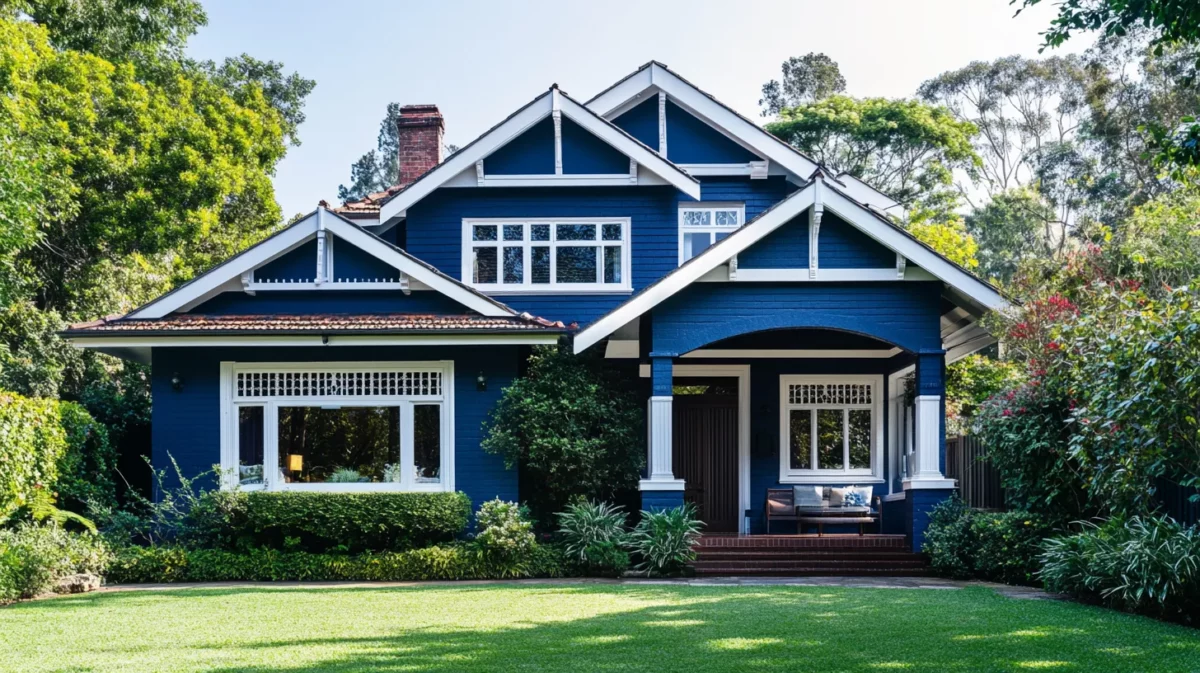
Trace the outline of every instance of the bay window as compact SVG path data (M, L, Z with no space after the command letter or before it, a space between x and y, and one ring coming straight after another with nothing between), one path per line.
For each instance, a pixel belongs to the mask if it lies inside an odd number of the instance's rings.
M493 293L596 292L619 292L631 290L630 273L629 218L525 218L521 219L464 219L462 279L476 288Z
M679 206L679 260L680 264L699 254L712 245L727 237L744 223L744 204L699 203Z
M226 484L249 489L366 491L409 490L453 490L452 419L452 363L311 363L265 364L222 363L222 464Z
M837 483L851 481L870 482L882 479L881 462L882 437L881 376L781 376L780 480L785 483Z

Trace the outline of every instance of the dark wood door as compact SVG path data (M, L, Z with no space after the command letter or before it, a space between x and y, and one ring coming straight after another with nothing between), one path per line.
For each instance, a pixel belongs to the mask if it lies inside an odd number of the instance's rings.
M735 532L739 530L737 422L737 396L675 395L673 402L673 470L677 477L685 480L685 500L696 504L706 532Z

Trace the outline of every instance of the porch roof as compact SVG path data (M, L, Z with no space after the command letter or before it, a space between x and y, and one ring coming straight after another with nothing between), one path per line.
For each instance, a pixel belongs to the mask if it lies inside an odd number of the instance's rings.
M493 333L536 332L564 333L568 328L561 322L554 322L525 313L516 316L498 317L475 315L378 314L343 315L339 314L286 315L276 314L244 315L215 315L177 314L157 319L139 319L120 317L72 325L62 333L64 337L73 338L103 335L139 336L158 335L189 336L193 335L220 336L236 334L274 335L279 334L329 334Z

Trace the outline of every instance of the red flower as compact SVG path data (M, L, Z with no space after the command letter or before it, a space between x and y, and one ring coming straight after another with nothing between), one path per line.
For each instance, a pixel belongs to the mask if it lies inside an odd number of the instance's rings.
M1002 415L1005 417L1011 416L1013 412L1012 411L1011 409L1004 409Z

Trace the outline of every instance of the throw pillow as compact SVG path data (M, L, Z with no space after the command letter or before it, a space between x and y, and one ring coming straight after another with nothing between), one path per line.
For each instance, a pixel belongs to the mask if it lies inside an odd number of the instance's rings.
M842 488L832 488L830 494L830 507L840 507L845 506L845 497L854 487L844 487Z
M848 489L843 498L844 507L862 507L866 505L867 501L862 489L852 487Z
M803 507L821 507L824 505L823 498L823 488L820 486L794 486L794 493L795 505Z

